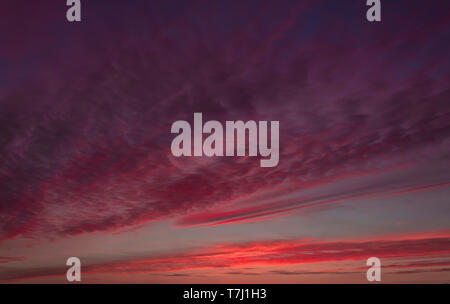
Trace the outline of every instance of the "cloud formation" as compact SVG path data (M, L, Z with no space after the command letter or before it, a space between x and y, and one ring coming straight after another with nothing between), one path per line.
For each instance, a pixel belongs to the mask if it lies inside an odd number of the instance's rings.
M102 263L83 265L83 274L107 274L111 275L120 273L133 274L145 273L150 274L177 274L194 270L224 270L233 275L239 275L249 273L259 274L266 271L267 267L295 265L307 265L317 263L345 261L364 261L371 256L386 258L418 259L418 262L411 262L400 264L390 264L388 268L410 269L441 266L430 261L423 261L423 257L434 258L448 258L450 251L450 235L448 231L438 231L427 234L405 235L394 235L368 240L339 240L321 241L304 239L280 240L240 243L224 243L209 247L174 253L167 253L145 257L136 257L124 260L119 260ZM3 280L18 280L52 276L63 276L66 270L62 268L38 268L2 273ZM279 275L310 274L353 274L361 270L352 268L351 271L340 269L309 272L294 272L282 270L270 271ZM249 267L253 270L248 271Z
M448 33L448 20L443 13L433 10L433 16L421 16L420 26L402 22L416 13L408 10L403 17L383 22L380 30L364 25L350 33L346 31L357 22L324 12L318 25L307 17L313 12L323 11L326 4L303 1L297 7L284 2L269 16L272 6L243 7L230 28L222 31L220 25L227 21L233 5L220 9L212 4L197 3L176 12L159 4L168 18L151 20L128 5L115 3L99 13L97 20L80 25L80 32L64 42L77 47L67 48L54 41L9 43L1 55L8 60L8 70L19 69L28 60L38 60L37 56L24 50L28 43L42 51L47 44L54 44L53 55L46 57L0 87L1 119L3 126L0 131L0 240L17 237L68 236L97 231L109 231L157 220L181 217L180 223L189 224L211 220L193 220L195 214L208 208L225 206L240 198L283 187L287 192L394 167L401 163L417 163L429 160L449 161L450 116L448 79L448 46L440 37ZM178 119L190 119L195 111L203 112L207 119L279 120L281 129L280 165L271 171L257 168L251 159L175 159L170 154L170 123ZM11 18L6 18L4 22L31 38L34 34L35 18L20 26ZM270 217L276 212L257 204L249 209L235 211L246 219L257 212ZM57 21L50 10L46 10L47 21L35 30L42 31ZM53 32L57 38L73 32L66 25ZM225 214L205 214L214 220L236 218ZM122 19L115 13L119 8L133 19ZM431 5L413 3L414 7L428 11ZM103 24L105 20L119 25L114 30ZM4 39L11 42L16 32L10 31ZM354 11L354 4L346 4L348 11ZM101 46L94 42L101 37ZM11 9L22 10L15 4Z

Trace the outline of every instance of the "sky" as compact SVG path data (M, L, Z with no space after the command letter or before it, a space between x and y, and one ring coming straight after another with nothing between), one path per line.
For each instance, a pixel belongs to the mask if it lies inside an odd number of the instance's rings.
M66 260L73 255L81 260L82 283L366 283L366 260L373 256L381 259L382 283L450 283L450 5L448 1L382 1L382 22L367 22L364 0L332 1L166 1L82 0L82 22L67 22L65 1L10 1L0 12L0 283L66 283ZM192 121L195 112L203 113L203 120L279 121L279 163L276 167L260 168L259 157L174 157L171 152L171 124L178 120Z

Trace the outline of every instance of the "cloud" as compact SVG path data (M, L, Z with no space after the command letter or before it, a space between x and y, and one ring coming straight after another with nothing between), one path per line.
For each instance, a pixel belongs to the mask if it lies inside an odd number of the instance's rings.
M25 257L20 256L16 257L12 257L0 256L0 264L4 264L13 262L22 261L26 259Z
M278 270L274 270L270 273L281 275L315 275L334 274L359 274L362 272L358 272L354 271L352 272L344 271L288 271Z
M10 43L18 34L11 29L4 37L9 47L1 53L8 61L2 71L17 71L15 76L0 86L0 198L0 241L22 236L36 238L63 237L99 231L108 232L152 221L175 219L182 224L217 223L221 220L254 220L256 215L275 216L281 204L226 209L232 202L247 196L283 188L286 194L317 185L395 168L400 164L415 164L449 158L450 119L448 73L440 71L449 62L439 37L447 33L448 22L442 12L424 16L419 28L394 18L382 25L379 32L365 26L353 33L347 29L357 27L342 16L313 22L307 15L324 9L323 3L304 2L295 7L284 1L275 7L244 7L225 31L223 24L229 24L228 14L236 11L227 3L223 9L211 4L208 13L197 3L175 12L161 3L159 13L167 18L148 18L147 11L138 12L130 4L112 4L106 9L100 9L100 4L91 6L98 18L81 24L78 32L53 26L56 17L50 9L45 11L49 21L40 27L32 28L36 20L17 30L29 37L40 37L46 28L53 28L54 40L37 41L33 38L21 44ZM170 123L180 119L190 120L196 110L209 120L280 120L281 136L280 165L271 171L257 167L258 160L246 158L176 159L170 155ZM201 214L210 208L219 208L223 214ZM5 27L16 22L9 15ZM30 44L38 51L32 54L27 49ZM293 208L296 201L282 202ZM50 44L52 52L44 57Z
M385 189L379 192L370 192L335 198L332 193L328 193L329 199L324 200L311 198L306 200L298 197L293 199L284 200L278 198L276 203L272 203L264 204L264 200L257 200L257 206L248 207L214 213L214 211L205 212L200 214L194 214L180 219L179 223L182 225L198 225L202 224L210 226L228 224L249 222L253 220L265 220L272 219L278 216L284 216L289 215L296 211L307 208L312 208L351 200L359 198L370 199L382 198L395 196L449 186L450 184L446 182L438 184L415 187L411 187L403 189Z
M138 257L100 263L83 265L83 274L107 274L111 275L130 274L147 274L181 273L194 270L208 270L212 272L223 270L237 274L246 271L250 266L253 270L252 274L264 271L266 267L276 266L305 265L319 263L345 261L365 261L368 257L375 256L381 258L415 258L447 256L450 252L450 235L448 231L438 231L427 234L392 235L386 237L367 240L342 240L320 241L297 239L239 243L224 243L182 252L161 254L145 257ZM64 269L59 268L34 269L4 271L0 274L4 281L18 280L50 276L64 275ZM340 270L324 270L323 274L352 273L357 270L353 269L349 272ZM317 274L306 272L285 272L281 270L277 274L287 275L300 274ZM428 266L433 267L433 263Z
M450 270L450 268L441 268L439 269L425 269L427 270L421 269L409 270L403 271L391 272L391 274L397 274L402 275L407 274L426 273L434 273L445 272L449 272Z

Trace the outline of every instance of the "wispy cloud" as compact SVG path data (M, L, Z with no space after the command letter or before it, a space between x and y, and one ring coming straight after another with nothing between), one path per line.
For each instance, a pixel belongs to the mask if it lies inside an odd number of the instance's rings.
M238 272L250 267L263 272L265 267L285 265L298 265L342 261L355 261L364 260L371 256L376 256L380 258L405 258L431 256L448 256L450 252L450 233L443 231L438 231L427 236L422 234L398 236L394 235L388 237L369 240L324 241L304 240L281 240L241 243L225 243L189 251L174 253L168 253L146 257L132 258L125 260L119 260L101 264L83 265L83 272L87 274L111 274L163 273L172 272L179 273L185 271L208 269L213 271L231 268ZM3 280L19 280L40 277L61 275L64 271L60 268L52 269L28 269L23 271L3 272L2 276ZM323 271L323 273L352 273L357 270L343 272L336 270ZM290 275L299 273L286 273L282 271L277 273ZM429 264L428 266L432 267L437 265Z
M344 202L404 197L427 192L432 202L450 182L450 159L449 20L443 5L404 0L386 4L386 18L376 26L364 22L361 2L301 1L295 5L288 1L246 3L202 1L173 6L161 1L95 3L83 8L90 17L76 27L61 22L60 9L49 2L25 5L16 1L0 12L1 43L0 57L0 243L23 238L57 240L96 232L108 235L154 222L172 222L179 229L189 230L191 226L216 226L273 220L295 213L334 207ZM205 120L280 120L280 164L273 169L259 168L257 158L174 158L170 152L170 124L178 119L191 120L194 112L202 112ZM359 252L350 250L354 245L369 255L369 249L382 255L394 254L394 247L407 254L413 254L415 246L427 253L447 247L446 239L439 238L427 241L386 243L379 242L306 244L296 241L241 245L224 245L184 256L155 257L143 262L143 271L183 270L188 258L194 259L191 268L312 261L314 255L298 254L299 250L332 250L334 245L341 253L318 253L315 258L320 261L357 258ZM24 275L20 272L6 274L11 278L51 275L58 270L36 268ZM105 265L104 271L138 271L139 262L125 262L123 266ZM255 254L234 259L231 250ZM419 230L436 229L418 221ZM439 206L441 215L446 213L445 206ZM413 221L426 215L414 214ZM98 264L90 271L101 271ZM0 262L14 262L5 257Z

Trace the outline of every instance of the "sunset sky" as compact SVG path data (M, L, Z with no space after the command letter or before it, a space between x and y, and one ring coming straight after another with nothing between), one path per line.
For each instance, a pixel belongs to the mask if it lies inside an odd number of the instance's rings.
M83 283L366 283L366 260L374 255L382 260L382 283L450 283L450 1L382 1L382 22L368 22L366 0L252 1L225 0L207 1L82 0L82 22L66 21L66 0L27 1L7 0L0 11L0 283L66 283L67 257L81 258ZM277 167L260 168L260 157L174 157L171 152L171 124L178 120L193 121L193 112L202 112L204 120L280 121L280 155Z

